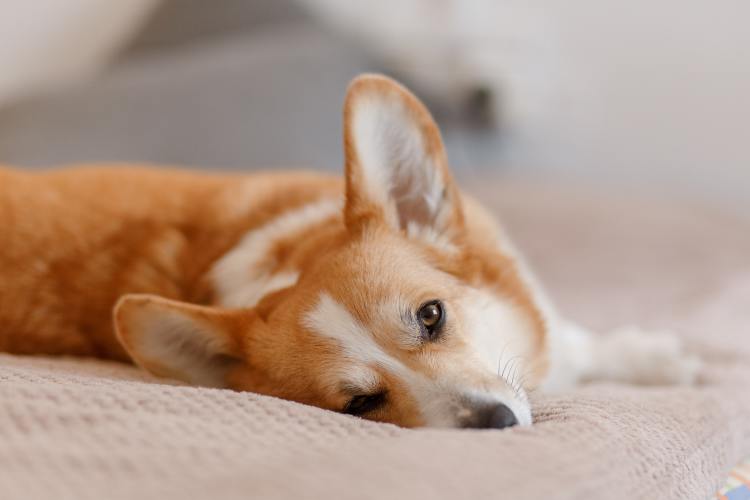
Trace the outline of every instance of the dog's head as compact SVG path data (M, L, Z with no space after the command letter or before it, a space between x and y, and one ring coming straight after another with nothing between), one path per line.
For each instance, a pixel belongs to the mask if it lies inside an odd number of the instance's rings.
M532 422L524 387L533 384L544 369L544 323L511 258L501 251L494 227L469 199L461 196L450 175L439 130L428 112L414 96L398 84L382 76L363 76L351 83L345 106L346 199L342 214L328 222L313 245L314 257L300 262L296 283L268 294L251 308L230 309L191 305L151 296L133 295L121 299L114 315L119 338L136 363L156 374L174 377L196 384L253 391L404 426L501 427Z

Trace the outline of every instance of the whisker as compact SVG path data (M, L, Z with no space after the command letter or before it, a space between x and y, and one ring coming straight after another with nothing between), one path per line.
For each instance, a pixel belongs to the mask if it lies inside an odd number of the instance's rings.
M502 372L501 377L501 378L506 379L506 371L507 371L510 364L516 360L522 357L523 356L517 355L508 360L505 365Z
M509 343L507 342L506 342L503 347L499 357L498 362L497 375L500 376L500 366L501 366L504 355Z
M510 370L509 369L508 377L510 381L514 381L515 380L517 371L519 367L524 359L523 357L519 355L520 356L516 356Z

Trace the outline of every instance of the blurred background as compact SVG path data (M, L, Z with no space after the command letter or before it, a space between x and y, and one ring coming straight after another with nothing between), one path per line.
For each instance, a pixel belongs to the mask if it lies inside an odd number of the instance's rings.
M348 80L363 70L383 72L401 79L429 104L444 132L450 158L459 179L475 182L495 175L553 185L587 185L603 192L635 192L654 197L683 197L749 217L750 205L750 3L745 0L700 1L490 0L213 0L131 0L115 2L96 0L0 0L0 162L31 168L81 162L117 161L161 163L220 169L307 167L338 171L342 168L340 108Z

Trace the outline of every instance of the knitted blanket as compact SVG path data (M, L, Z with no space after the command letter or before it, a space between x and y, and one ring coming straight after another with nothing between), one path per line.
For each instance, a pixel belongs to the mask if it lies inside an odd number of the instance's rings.
M574 195L509 185L479 194L498 210L565 313L593 328L607 329L628 322L678 332L706 362L698 387L643 387L598 383L556 396L532 394L536 425L505 430L406 430L254 394L190 387L150 377L133 367L91 360L28 358L0 355L0 499L68 499L301 498L427 498L664 499L705 500L718 490L732 467L750 452L750 227L746 222L687 205Z

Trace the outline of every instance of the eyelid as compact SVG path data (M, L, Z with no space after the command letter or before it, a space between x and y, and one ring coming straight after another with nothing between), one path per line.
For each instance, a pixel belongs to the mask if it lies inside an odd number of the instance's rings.
M340 388L342 393L348 397L352 397L364 394L374 393L378 391L377 387L371 388L344 382Z
M352 397L347 403L342 411L348 414L358 416L364 415L380 408L385 404L388 394L386 390L376 392L361 394ZM351 406L354 401L359 398L363 398L365 399L363 407L352 409Z
M345 371L347 379L340 383L340 391L350 397L364 394L375 393L383 389L381 379L375 370L365 366L352 365Z

